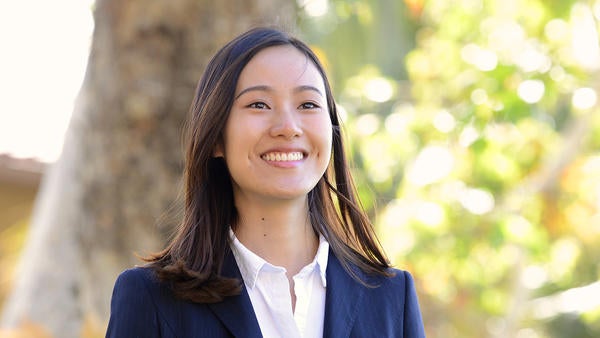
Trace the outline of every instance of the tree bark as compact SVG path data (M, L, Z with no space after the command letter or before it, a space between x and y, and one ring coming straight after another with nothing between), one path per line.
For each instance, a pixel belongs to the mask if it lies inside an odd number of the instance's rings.
M160 248L179 215L164 212L177 209L182 161L181 128L191 102L196 84L209 57L224 43L237 34L257 24L274 24L287 28L293 27L294 2L282 0L228 0L224 1L184 0L161 1L157 0L97 0L94 14L95 27L87 72L72 118L61 157L45 174L34 211L29 238L25 248L16 285L4 308L3 326L12 327L33 323L43 327L56 337L80 337L84 329L104 330L109 314L109 303L114 280L121 270L140 262L135 253L143 255Z

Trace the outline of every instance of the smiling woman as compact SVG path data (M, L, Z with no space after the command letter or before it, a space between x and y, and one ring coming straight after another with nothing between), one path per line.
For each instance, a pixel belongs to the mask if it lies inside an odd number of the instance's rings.
M306 56L292 46L279 46L266 49L258 53L246 66L239 77L236 89L236 96L224 132L224 151L218 151L224 158L232 178L236 208L238 209L261 210L265 206L253 205L265 201L262 197L268 197L269 202L284 201L288 205L294 198L299 211L305 213L307 193L315 186L326 170L331 156L332 128L325 96L325 87L323 79L315 66L307 60ZM288 223L289 230L302 228Z
M367 336L390 337L424 337L423 325L412 277L407 272L391 268L368 219L360 207L347 165L336 107L324 70L314 53L302 42L276 29L257 28L239 36L223 47L212 59L199 83L190 111L188 141L185 169L185 212L179 230L165 250L147 258L148 266L126 270L118 279L113 292L108 337L193 337L197 336L224 337L328 337Z

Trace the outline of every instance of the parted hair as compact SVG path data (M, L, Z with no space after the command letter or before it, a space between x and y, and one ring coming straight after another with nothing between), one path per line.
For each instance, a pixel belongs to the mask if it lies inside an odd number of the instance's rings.
M239 217L234 202L231 178L224 159L214 156L214 151L223 141L223 132L232 107L238 79L245 66L260 51L273 46L291 45L305 55L316 67L325 83L327 105L332 125L332 156L327 170L307 196L311 223L316 234L321 234L330 243L330 248L349 274L363 284L368 285L356 272L354 267L360 268L364 274L390 276L389 262L382 250L371 223L362 208L350 173L344 148L339 119L331 88L324 69L314 52L303 42L280 29L261 27L246 32L230 41L215 54L208 64L199 82L190 109L185 137L187 142L184 171L184 206L182 219L177 231L164 250L145 258L161 280L169 285L177 297L199 303L219 302L225 297L239 294L241 290L241 280L223 277L221 271L225 257L230 249L229 227L235 229Z

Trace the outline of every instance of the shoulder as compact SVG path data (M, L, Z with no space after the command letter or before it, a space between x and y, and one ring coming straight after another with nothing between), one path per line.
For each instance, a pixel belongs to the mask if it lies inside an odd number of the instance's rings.
M387 336L398 336L402 332L401 336L406 337L425 337L424 327L414 281L410 273L406 271L397 269L389 269L391 276L387 277L383 276L369 276L370 286L365 288L365 295L363 298L363 308L368 310L361 313L361 319L368 323L378 323L383 331L387 332ZM367 336L361 334L358 336Z
M330 254L329 258L327 280L326 319L339 319L331 321L333 326L329 328L329 335L343 328L336 324L343 316L342 322L347 323L353 322L350 337L372 337L376 336L389 337L424 337L423 325L413 278L407 271L396 269L388 269L386 274L370 274L366 273L353 264L349 264L345 269L335 255Z
M164 287L159 281L154 271L148 267L137 267L123 271L118 277L117 276L113 292L113 297L118 296L129 298L144 298L149 296L152 297L159 293Z
M391 275L388 277L378 277L378 281L383 285L386 285L390 287L404 289L408 287L414 287L414 281L412 275L407 271L393 268L389 268L387 271Z
M352 280L370 290L386 290L391 289L398 290L402 290L410 286L414 287L414 282L410 272L394 268L389 268L385 271L387 275L381 274L373 274L365 272L356 265L348 261L345 268L341 261L331 249L330 251L327 268L328 276L337 280L339 275L345 275L352 278L342 278L342 280Z
M115 285L122 287L138 287L142 286L147 287L158 287L160 283L154 272L151 268L147 267L137 267L129 269L122 272L117 278Z
M351 263L348 264L348 269L343 268L342 264L334 254L330 254L328 266L328 278L334 285L338 286L342 285L346 288L352 288L360 292L366 294L368 302L376 303L381 302L389 304L391 306L402 306L407 300L416 299L416 292L414 280L409 272L400 269L390 268L386 269L387 275L366 273L357 266Z
M111 300L111 314L106 337L111 337L134 336L142 333L148 337L154 337L156 333L160 331L160 322L156 304L157 296L160 288L160 284L151 269L138 267L132 269L126 270L119 275L115 283Z
M117 278L114 286L112 298L113 306L118 305L129 307L138 307L147 309L155 307L157 302L163 294L168 293L168 288L159 281L153 269L146 267L136 267L123 271Z
M111 314L106 337L161 337L204 336L219 337L226 336L226 330L212 311L209 304L195 303L177 298L168 283L161 282L152 267L136 267L122 272L116 280L111 303Z
M387 297L397 298L398 301L404 300L413 296L416 292L415 287L415 283L411 274L407 271L398 269L391 268L387 270L390 276L374 275L369 275L363 274L363 279L367 284L366 288L368 293L375 294L381 294Z

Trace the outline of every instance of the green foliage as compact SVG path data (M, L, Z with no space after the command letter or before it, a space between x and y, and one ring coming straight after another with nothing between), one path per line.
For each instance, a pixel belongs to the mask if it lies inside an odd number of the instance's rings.
M359 190L366 209L374 218L386 250L396 265L412 272L417 280L428 335L436 337L600 337L600 221L600 115L597 100L600 60L599 35L600 1L576 0L545 1L467 0L344 1L332 0L324 16L303 16L300 25L327 65L343 112ZM586 297L571 298L576 287L592 287Z

